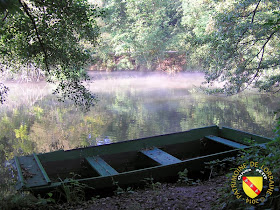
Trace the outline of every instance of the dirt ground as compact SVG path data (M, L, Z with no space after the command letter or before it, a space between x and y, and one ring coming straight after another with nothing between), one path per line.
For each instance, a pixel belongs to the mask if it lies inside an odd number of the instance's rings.
M186 209L212 209L212 205L217 202L218 196L218 188L222 187L225 177L219 177L203 182L200 184L191 186L187 186L182 184L174 184L166 183L160 184L153 189L149 188L136 190L130 193L126 193L109 197L95 199L76 205L72 205L66 204L60 205L50 206L50 209L70 209L93 210L106 210L129 209L133 210L148 209L155 209L159 210L163 209L165 210L169 209L173 210Z

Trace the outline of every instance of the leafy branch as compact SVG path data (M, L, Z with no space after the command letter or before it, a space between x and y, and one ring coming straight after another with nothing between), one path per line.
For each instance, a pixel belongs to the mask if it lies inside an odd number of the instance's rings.
M30 10L27 4L21 0L18 0L25 12L28 16L30 20L31 21L36 34L36 36L38 40L41 47L42 51L44 55L44 59L45 65L47 72L51 71L49 69L48 58L47 53L42 40L39 33L38 29L36 25L36 23L33 17L30 12Z

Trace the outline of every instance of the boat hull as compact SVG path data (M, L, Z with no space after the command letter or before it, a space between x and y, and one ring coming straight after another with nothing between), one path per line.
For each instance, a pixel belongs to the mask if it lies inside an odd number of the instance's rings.
M241 150L249 147L247 139L254 140L257 144L262 144L271 141L271 139L225 127L210 126L182 132L151 137L105 145L64 151L63 150L42 154L35 154L28 156L16 157L17 167L19 176L18 189L27 190L31 191L36 194L48 192L68 182L70 173L79 175L77 180L97 190L112 188L117 181L119 186L125 186L143 183L144 178L152 178L156 181L164 181L178 178L178 172L187 168L189 172L194 176L199 176L200 171L205 170L205 162L234 156ZM34 165L29 169L30 177L24 175L30 165Z

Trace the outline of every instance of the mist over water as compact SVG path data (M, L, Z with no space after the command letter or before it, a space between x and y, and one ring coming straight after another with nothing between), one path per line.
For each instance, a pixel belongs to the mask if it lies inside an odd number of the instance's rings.
M207 95L201 92L199 88L204 81L204 74L199 72L183 73L171 75L160 73L122 72L104 73L93 73L92 77L98 79L90 86L92 91L98 93L100 100L106 101L114 98L114 101L107 103L106 108L116 115L113 125L120 120L117 116L121 117L129 128L138 129L138 134L133 135L129 130L119 138L130 139L153 135L157 135L172 132L177 132L203 126L214 125L227 126L263 135L272 137L275 120L273 113L277 108L279 101L275 95L271 94L263 94L256 92L250 91L229 97L222 95ZM116 127L112 128L107 131L114 137L116 134Z
M1 107L0 114L2 133L0 137L6 136L14 144L18 147L22 147L15 135L15 129L21 129L26 136L25 140L28 144L23 149L25 153L32 152L42 152L59 149L69 149L82 146L97 145L102 143L115 142L187 130L194 128L212 125L227 126L269 137L273 136L273 130L276 122L273 112L277 110L280 98L272 94L263 94L256 92L246 92L230 97L223 96L207 95L200 91L199 87L204 80L203 73L195 72L170 75L162 73L146 72L88 72L93 81L85 85L96 94L99 101L88 113L83 113L69 102L59 103L51 93L53 87L43 82L22 84L14 83L6 83L11 89L7 104Z
M92 90L97 90L106 91L107 88L122 87L128 88L129 87L133 88L137 90L145 91L149 91L152 89L189 89L195 87L199 87L204 81L204 74L199 72L185 73L181 73L173 75L168 74L164 73L152 72L109 72L110 73L102 72L97 73L95 72L90 72L89 74L94 81L94 86Z

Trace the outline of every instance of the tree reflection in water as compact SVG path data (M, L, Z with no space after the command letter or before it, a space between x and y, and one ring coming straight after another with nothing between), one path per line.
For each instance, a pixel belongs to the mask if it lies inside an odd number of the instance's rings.
M235 128L269 137L273 137L273 129L276 123L273 112L278 109L279 99L276 95L259 93L252 91L229 97L203 94L198 88L203 80L203 73L183 73L171 76L155 73L128 73L119 72L115 73L90 73L95 79L94 83L88 84L89 88L98 95L99 101L96 106L85 114L68 102L60 104L51 93L51 87L41 82L37 85L32 83L24 84L18 84L12 83L8 84L11 90L7 103L0 108L0 146L2 163L16 155L21 155L36 152L44 152L103 144L180 131L216 124ZM0 173L5 173L4 169L0 167Z

